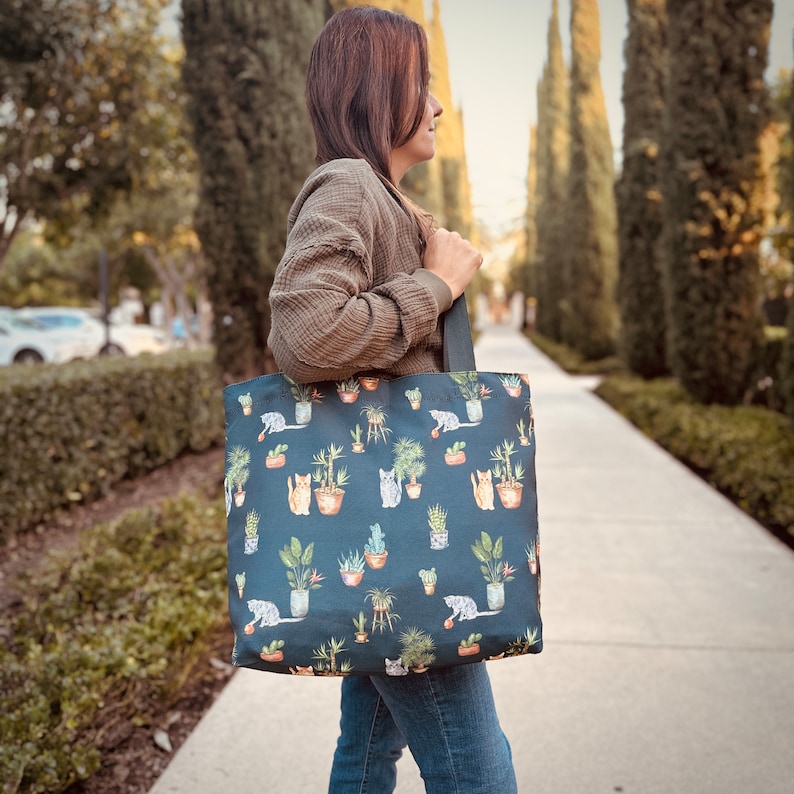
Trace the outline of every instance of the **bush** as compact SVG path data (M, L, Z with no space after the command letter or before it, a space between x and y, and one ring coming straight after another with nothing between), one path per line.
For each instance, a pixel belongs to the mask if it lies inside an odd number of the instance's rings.
M646 382L626 375L614 375L606 378L596 389L596 393L651 438L790 545L794 546L794 423L781 414L756 406L705 406L698 403L670 378Z
M46 518L65 505L103 495L125 477L146 473L188 450L200 451L223 442L224 427L221 383L209 351L190 353L180 351L163 355L128 358L107 357L57 366L9 367L0 370L0 533L21 531Z
M617 356L611 356L595 361L588 361L577 351L565 344L556 342L541 334L533 332L528 335L533 344L568 373L576 375L589 375L623 371L625 367Z
M6 794L23 792L55 794L96 771L101 763L102 734L117 720L147 725L146 702L165 699L178 688L183 675L203 654L201 639L225 617L225 518L222 498L209 502L196 496L185 495L158 508L133 509L116 521L90 529L81 536L79 546L50 556L34 571L21 571L13 584L24 604L8 621L0 656L0 789Z

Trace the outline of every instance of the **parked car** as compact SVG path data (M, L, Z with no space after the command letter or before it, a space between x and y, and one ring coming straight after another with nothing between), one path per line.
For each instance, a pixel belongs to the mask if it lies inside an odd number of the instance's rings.
M21 317L11 310L3 309L0 313L0 365L47 362L52 363L62 363L78 358L87 358L93 355L93 347L83 339L77 338L70 334L64 335L55 335L47 328L34 320Z
M79 334L91 345L94 355L137 355L141 353L161 353L171 348L166 333L150 325L136 324L121 324L111 323L109 327L109 339L107 338L105 324L87 309L71 307L27 307L18 311L21 316L34 319L54 331Z

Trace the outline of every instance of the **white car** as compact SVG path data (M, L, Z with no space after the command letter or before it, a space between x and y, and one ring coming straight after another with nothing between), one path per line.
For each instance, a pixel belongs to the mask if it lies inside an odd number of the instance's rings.
M70 335L53 335L46 327L32 319L20 317L10 310L3 310L0 314L0 365L6 365L24 363L61 363L80 358L87 358L93 356L93 348L83 340Z
M51 307L27 307L18 311L21 316L35 319L53 331L79 335L91 345L93 355L137 355L141 353L159 353L171 349L166 333L150 325L110 323L108 340L105 325L87 309L70 307Z

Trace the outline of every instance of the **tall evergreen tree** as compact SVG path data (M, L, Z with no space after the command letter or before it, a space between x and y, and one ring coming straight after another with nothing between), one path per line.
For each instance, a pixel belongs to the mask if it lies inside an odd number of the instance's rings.
M529 137L529 150L527 176L527 202L524 220L524 255L522 265L523 274L519 282L526 298L537 300L537 249L538 243L537 210L538 156L537 125L531 125Z
M619 272L618 293L621 323L619 345L622 357L631 371L645 378L658 377L667 373L665 343L665 311L658 248L662 225L659 155L664 109L664 87L667 66L666 45L666 0L628 0L628 35L625 46L625 67L623 83L623 102L624 112L622 173L616 187L618 218Z
M780 377L786 413L794 420L794 291L788 300L787 333L780 369ZM788 170L785 177L781 179L781 203L787 207L790 217L794 217L794 158L790 158L785 164ZM788 113L789 135L794 134L794 70L790 77L790 89L788 99Z
M743 398L762 338L759 298L758 250L761 233L761 190L763 182L759 166L759 139L769 114L764 78L773 5L772 0L714 0L706 5L700 0L668 0L669 36L669 74L663 142L664 184L663 194L665 271L671 370L695 397L704 402L736 403Z
M314 144L304 98L305 75L312 45L326 18L328 9L324 0L271 0L265 4L257 0L182 0L182 30L186 53L183 77L190 96L189 108L200 165L200 197L195 222L209 265L208 284L215 315L214 334L217 358L226 379L237 380L273 370L266 344L270 323L267 295L286 240L286 219L291 203L313 166Z
M547 35L547 60L538 89L538 116L537 149L538 153L537 198L537 242L536 269L538 280L538 329L548 337L560 341L562 333L560 309L565 293L564 281L565 265L563 250L563 241L567 233L564 225L570 151L568 74L565 66L559 27L558 1L553 0Z
M613 153L599 71L600 53L600 24L597 0L572 0L571 5L571 144L565 238L566 265L568 269L566 301L563 311L563 339L587 359L594 360L614 352L618 328L618 316L615 292L617 277L617 240Z

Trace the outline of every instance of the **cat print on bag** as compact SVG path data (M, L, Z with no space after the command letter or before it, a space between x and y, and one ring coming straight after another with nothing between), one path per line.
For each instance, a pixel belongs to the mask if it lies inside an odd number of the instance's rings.
M483 616L498 615L502 610L485 611L479 612L475 600L471 597L467 595L450 595L443 598L445 603L454 613L446 620L453 621L457 618L461 621L474 619Z
M288 477L288 499L291 512L296 515L309 515L309 510L311 502L311 474L301 475L295 473L295 487L293 488L291 477Z
M476 470L477 480L475 480L474 472L471 475L474 498L477 505L481 510L494 510L494 487L492 479L492 471L489 469L485 471Z
M387 471L381 468L379 469L380 479L380 494L383 508L396 508L400 503L402 490L400 481L396 479L395 468Z
M435 428L430 432L447 432L456 430L462 427L477 427L481 422L461 422L457 415L453 412L436 410L429 410L430 414L437 424Z
M252 625L259 621L259 627L272 627L282 623L299 622L303 620L303 617L297 618L281 618L279 611L275 604L269 601L257 599L252 599L247 602L247 606L249 610L254 616L250 623Z
M403 676L408 674L409 672L408 668L404 667L402 663L402 659L401 657L395 660L384 658L386 675L393 676Z

